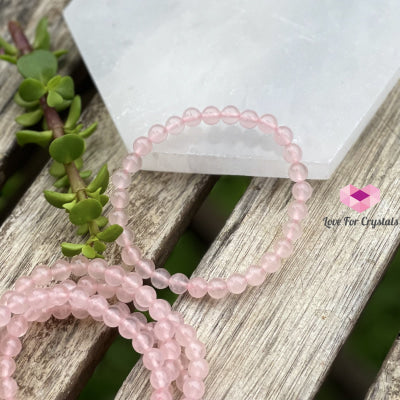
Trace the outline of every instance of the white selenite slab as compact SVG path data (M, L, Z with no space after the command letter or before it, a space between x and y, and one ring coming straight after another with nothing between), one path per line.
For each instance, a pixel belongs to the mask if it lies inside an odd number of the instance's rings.
M200 0L73 0L66 9L64 15L91 74L128 149L135 138L146 134L152 124L165 122L170 115L180 115L189 105L202 109L210 104L220 108L232 103L242 110L249 108L261 114L273 113L281 124L293 128L296 142L302 147L311 178L328 178L340 162L398 79L400 62L400 0L301 0ZM152 170L260 176L287 176L287 165L281 156L281 149L271 138L258 132L220 125L212 127L203 125L198 128L186 129L184 133L156 146L153 153L145 157L144 168Z

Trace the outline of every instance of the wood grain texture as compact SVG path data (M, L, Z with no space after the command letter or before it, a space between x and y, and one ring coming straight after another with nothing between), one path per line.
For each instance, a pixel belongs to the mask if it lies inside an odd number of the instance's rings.
M374 383L370 388L365 399L366 400L396 400L400 399L400 334L394 342L388 354Z
M113 337L113 331L89 320L80 322L70 319L62 322L50 321L44 325L38 324L32 327L24 342L24 349L18 359L16 378L21 388L20 399L60 399L75 398L88 376L93 370ZM214 179L207 176L197 175L142 172L137 174L132 184L132 202L129 210L131 217L130 222L146 255L160 262L164 261L202 199L212 186ZM69 223L67 214L48 205L42 195L42 191L51 187L53 179L49 176L46 168L25 195L0 229L1 246L0 251L0 293L9 288L17 278L30 272L36 264L44 262L50 263L61 256L59 245L62 241L77 241L72 224ZM110 171L119 166L122 158L126 151L98 95L96 96L81 119L89 124L95 120L99 121L99 129L88 141L88 149L85 154L86 166L96 171L104 162L108 162ZM119 261L119 253L115 247L110 249L106 258L112 262Z
M313 181L314 194L309 203L310 214L304 225L304 236L296 243L294 254L285 262L280 272L270 276L262 286L248 290L240 296L230 296L220 302L211 299L195 300L183 294L173 307L182 312L186 321L197 329L199 338L206 344L210 373L206 380L205 400L287 400L312 399L336 355L381 277L399 242L400 225L369 227L360 225L325 228L323 217L336 218L399 218L400 204L400 84L398 84L330 179L326 181ZM219 235L199 265L194 275L207 277L226 277L234 271L243 271L249 265L256 262L262 254L281 233L281 227L286 219L286 209L291 196L291 183L286 179L258 179L253 180ZM360 215L339 201L339 189L349 184L361 187L371 183L381 189L382 201ZM150 395L149 375L140 362L133 368L115 399L148 399Z

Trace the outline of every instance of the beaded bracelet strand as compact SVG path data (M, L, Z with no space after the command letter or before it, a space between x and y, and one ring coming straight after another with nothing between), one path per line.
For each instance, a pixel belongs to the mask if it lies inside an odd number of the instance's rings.
M164 300L158 299L154 288L143 283L143 279L150 278L155 289L169 287L177 294L187 292L194 297L199 298L207 294L216 299L221 298L230 293L238 294L243 292L247 286L259 286L265 279L267 274L277 271L281 265L281 259L287 258L293 251L293 243L302 233L300 222L307 214L306 201L311 197L312 187L306 182L307 168L300 162L302 153L298 145L292 143L292 132L288 127L278 127L274 116L266 115L259 118L254 111L245 111L241 113L233 106L226 107L220 112L213 106L207 108L201 113L193 108L187 109L182 117L170 117L165 126L155 125L149 130L148 137L139 137L134 143L134 151L124 159L122 168L113 174L112 181L116 189L110 197L114 208L109 217L110 222L121 224L125 230L116 242L122 247L121 257L126 266L132 266L136 269L133 273L119 265L109 265L102 259L89 260L82 256L74 256L70 263L64 260L57 260L50 268L44 264L36 266L30 276L23 276L17 279L14 289L6 292L0 297L0 400L15 400L18 389L16 381L12 377L16 367L14 359L23 348L19 338L26 334L32 322L44 322L51 318L64 319L71 315L78 319L90 317L118 330L124 338L132 340L132 346L138 353L143 354L143 365L151 371L150 380L152 388L151 400L172 400L173 382L184 395L183 400L200 400L205 392L204 380L209 371L204 344L198 339L194 328L185 323L181 314L171 310L170 304ZM228 124L238 123L247 128L258 127L263 133L272 133L276 142L284 148L284 159L290 163L289 176L295 183L292 190L294 200L288 207L289 220L283 228L284 237L277 241L272 252L265 253L261 258L259 265L250 266L245 274L233 274L226 281L217 277L207 281L199 277L190 279L182 274L171 275L163 268L156 268L153 262L142 257L139 248L133 244L134 234L127 226L128 217L124 208L130 203L126 188L130 185L131 175L141 168L141 158L152 150L153 143L160 143L170 134L178 134L187 126L196 126L202 121L208 124L216 124L220 119ZM142 313L129 311L129 302L139 311L148 311L154 322L148 322Z

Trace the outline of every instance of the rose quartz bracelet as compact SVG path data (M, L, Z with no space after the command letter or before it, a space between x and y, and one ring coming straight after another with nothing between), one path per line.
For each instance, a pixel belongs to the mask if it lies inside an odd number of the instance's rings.
M301 220L307 216L308 211L305 203L310 197L312 193L312 188L306 180L308 171L306 166L300 162L302 156L302 152L299 146L292 142L293 136L292 132L287 126L278 126L275 116L267 114L259 117L256 112L249 110L241 112L234 106L227 106L221 112L215 106L208 106L201 112L195 108L189 108L184 112L182 117L173 116L168 119L165 126L157 124L150 128L147 136L138 137L134 142L133 147L134 152L127 155L122 164L122 168L113 173L111 180L115 188L110 198L113 208L109 216L110 223L122 225L125 229L116 242L122 247L121 257L124 263L135 268L136 272L144 279L150 278L152 284L155 288L162 289L168 287L176 294L181 294L187 291L193 297L200 298L208 294L215 299L221 299L229 293L240 294L249 286L257 286L263 283L268 273L276 272L281 267L281 260L289 257L293 250L293 244L302 234ZM131 175L140 170L142 165L142 157L150 153L154 145L167 139L168 134L176 135L181 133L186 126L191 127L199 125L202 121L210 126L222 121L229 125L237 123L248 129L257 128L265 134L272 134L276 143L283 147L283 158L290 164L288 173L291 180L295 182L292 191L294 199L288 206L288 213L289 219L283 227L283 236L275 242L273 251L267 252L262 256L258 265L251 265L244 274L234 273L225 280L220 278L214 278L207 281L200 277L194 277L190 279L182 273L177 273L171 276L165 268L156 268L151 260L142 258L140 249L133 244L134 234L127 226L128 220L128 215L125 209L129 203L129 196L127 189L131 182Z

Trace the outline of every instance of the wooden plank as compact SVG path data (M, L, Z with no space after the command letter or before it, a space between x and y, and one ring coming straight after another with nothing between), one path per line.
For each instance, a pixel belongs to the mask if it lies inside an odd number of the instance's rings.
M207 298L200 301L191 299L187 294L180 297L173 307L183 313L185 320L197 329L199 338L206 344L210 373L206 380L206 392L204 399L252 400L257 399L312 399L334 359L383 273L399 242L400 225L371 227L361 226L340 226L329 229L324 227L323 218L366 217L375 219L398 217L400 209L400 141L398 128L400 121L400 84L398 84L331 178L326 181L313 181L314 194L310 204L310 215L304 225L304 236L296 243L294 255L286 261L281 272L270 276L261 287L248 290L241 296L230 296L220 302ZM253 180L220 234L202 260L194 275L206 277L226 277L234 271L244 271L245 267L256 262L262 254L281 233L281 227L286 219L286 208L291 195L291 184L288 179L257 179ZM339 189L349 184L361 187L371 183L381 189L382 201L361 215L339 202ZM133 369L115 399L148 399L150 395L149 374L139 362Z
M18 359L16 378L21 388L20 398L32 398L58 399L75 398L113 337L113 331L89 320L80 322L70 319L63 322L50 321L44 325L40 324L33 326L24 342L24 348ZM133 226L141 247L145 249L145 254L162 264L199 203L212 186L215 178L199 175L140 172L134 179L132 185L132 201L129 209L131 226ZM61 241L77 240L73 227L68 221L67 214L48 206L42 195L43 189L50 188L53 180L49 175L46 168L26 194L0 229L0 237L2 245L0 249L0 263L2 267L0 273L0 292L5 292L19 276L29 273L37 263L52 262L61 255L59 245ZM95 120L99 120L99 130L88 141L88 150L85 156L87 166L96 171L102 163L107 161L111 170L118 166L126 151L99 97L96 96L83 116L83 121L89 123ZM107 259L113 262L120 261L116 247L110 249Z
M398 400L400 397L400 334L394 342L380 370L374 383L370 388L364 400Z

